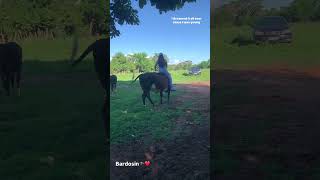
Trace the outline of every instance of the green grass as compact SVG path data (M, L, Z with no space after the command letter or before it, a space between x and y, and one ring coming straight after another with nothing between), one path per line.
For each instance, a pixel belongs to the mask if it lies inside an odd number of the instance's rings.
M92 63L87 62L81 65L81 67L71 70L66 67L64 63L56 62L28 61L24 63L23 81L21 91L22 97L7 97L0 94L0 168L1 179L6 180L25 179L23 180L44 179L64 179L68 180L85 178L89 179L104 179L106 175L105 168L106 159L105 152L103 123L101 117L102 98L103 94L92 68ZM48 162L48 158L53 157L54 161L51 165Z
M106 179L106 150L103 123L101 117L101 110L103 102L103 93L94 71L91 55L74 69L70 69L66 61L71 55L72 39L48 41L39 40L20 42L23 48L24 56L21 97L7 97L0 93L0 174L1 180L27 180L42 179L51 180L94 179ZM191 108L193 103L188 103L182 108L166 109L166 105L162 107L163 111L142 106L141 97L141 90L137 82L131 87L121 75L117 94L111 97L111 139L112 143L128 142L132 139L150 135L150 141L167 138L172 138L170 132L173 126L174 118L178 117L184 110L183 108ZM179 72L173 72L174 79L178 82L205 81L209 80L209 70L204 70L203 75L196 77L185 77ZM78 55L94 40L89 39L81 39ZM156 104L159 104L159 95L154 93L152 97ZM176 98L185 91L173 93L172 98ZM123 77L131 77L130 75L123 75Z
M301 23L297 24L293 24L291 28L294 36L292 44L288 44L284 43L280 44L267 44L258 46L254 44L239 47L235 44L229 44L233 39L239 35L247 39L251 39L251 29L248 27L219 27L211 30L213 41L213 48L211 48L211 56L215 57L214 68L219 69L227 68L236 69L243 69L259 67L282 65L294 68L306 68L320 65L319 56L319 47L318 49L319 40L317 36L320 29L320 23Z
M152 108L151 104L147 100L147 107L142 106L141 93L141 89L138 83L132 85L128 83L124 82L119 82L119 87L116 94L111 97L110 109L111 115L111 121L110 125L111 133L111 143L117 143L126 142L132 139L141 138L146 135L153 137L150 139L159 140L166 137L170 135L170 130L173 125L171 118L174 118L177 114L174 113L174 111L167 108L164 110L157 110ZM153 99L154 103L159 104L159 95L152 93L151 99ZM164 98L164 103L166 103L166 98ZM173 99L175 96L173 94Z
M126 143L134 140L143 138L144 144L153 143L159 140L169 140L175 137L171 130L176 127L175 121L183 114L185 114L185 111L194 107L191 99L187 101L182 105L167 105L167 97L165 93L163 100L164 105L160 106L160 98L159 93L151 92L151 98L155 104L155 108L153 108L149 101L146 98L146 108L142 103L141 94L142 94L140 86L138 83L133 84L126 82L120 81L116 93L111 96L110 108L111 116L110 128L111 130L111 143ZM171 104L173 102L186 92L181 90L171 93L170 100ZM193 123L202 123L203 118L202 114L191 113Z
M111 143L117 143L126 142L131 139L139 138L147 135L154 141L162 139L171 138L171 131L173 127L175 119L185 112L185 110L192 108L192 100L180 107L172 107L164 106L152 108L148 100L146 100L147 108L143 106L141 96L142 92L138 82L131 84L132 78L132 74L127 73L123 74L117 74L119 83L118 84L117 93L111 96ZM179 70L170 72L174 82L178 84L185 83L209 81L210 79L210 73L209 69L204 69L201 75L197 76L186 76L182 75L187 71ZM157 107L160 101L159 93L155 93L151 92L151 97ZM185 92L182 90L171 93L171 101L173 101ZM164 94L163 103L167 102L166 94ZM201 121L197 118L194 118L195 121ZM195 114L195 117L200 116Z
M106 168L106 162L103 124L101 118L101 111L102 103L101 99L102 93L93 70L92 61L88 55L89 61L82 62L77 68L70 70L65 60L70 59L72 44L72 39L58 39L54 40L30 40L19 42L23 49L23 73L22 80L21 97L5 97L1 88L0 101L0 168L1 179L6 180L25 179L23 180L42 179L105 179L106 172L100 170ZM94 39L79 39L79 55Z
M65 38L67 39L45 40L40 40L42 39L34 40L26 40L18 43L22 46L23 50L23 59L26 60L30 60L35 61L33 60L50 61L54 61L69 60L73 46L73 39L71 38ZM79 40L79 45L78 54L82 53L87 47L89 45L96 39L92 38L90 38L82 39L84 38L80 39Z
M185 70L181 70L169 71L169 72L171 75L173 80L173 84L182 84L196 82L206 82L210 81L210 70L208 69L202 69L202 73L200 75L196 75L192 76L185 75L183 74L188 72ZM131 73L124 73L120 74L116 74L118 78L118 80L123 81L132 81L133 74ZM135 74L135 76L136 78L138 74Z

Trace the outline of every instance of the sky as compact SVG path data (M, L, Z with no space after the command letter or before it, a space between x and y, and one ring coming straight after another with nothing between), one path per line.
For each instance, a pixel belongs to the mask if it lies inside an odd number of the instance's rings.
M151 7L149 3L142 9L139 8L136 1L132 1L134 8L138 10L138 14L140 21L140 26L127 25L117 26L118 30L120 30L121 35L112 39L111 40L111 58L116 52L121 52L125 54L129 54L143 52L147 53L150 56L161 52L167 55L169 59L169 64L175 64L186 60L190 60L195 64L210 58L210 0L199 0L194 3L186 3L182 9L161 14L159 12L155 7ZM173 24L172 17L182 18L187 17L194 17L201 18L200 24Z

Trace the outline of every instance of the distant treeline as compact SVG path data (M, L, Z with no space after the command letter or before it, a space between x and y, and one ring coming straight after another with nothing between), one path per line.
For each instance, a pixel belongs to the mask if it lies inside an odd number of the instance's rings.
M0 41L11 40L18 40L39 38L52 39L59 37L64 37L72 35L77 32L82 36L93 36L107 34L108 28L108 19L109 3L105 0L12 0L8 1L0 1Z
M288 7L274 8L268 9L263 7L263 3L262 0L236 0L222 6L218 8L213 11L212 26L217 27L216 25L226 25L228 24L240 26L243 25L252 25L256 20L258 18L262 16L282 16L286 18L290 22L301 22L316 21L320 21L320 0L294 0Z
M153 56L149 56L145 53L137 53L129 55L123 55L125 54L119 52L114 55L111 60L111 73L116 73L137 72L147 72L154 71L154 67L159 54L154 54ZM203 61L198 64L192 64L192 61L183 61L177 64L172 64L168 65L168 69L171 70L186 70L192 67L197 66L201 68L209 68L210 66L210 60L206 60L208 61ZM168 56L164 55L165 59L169 62Z

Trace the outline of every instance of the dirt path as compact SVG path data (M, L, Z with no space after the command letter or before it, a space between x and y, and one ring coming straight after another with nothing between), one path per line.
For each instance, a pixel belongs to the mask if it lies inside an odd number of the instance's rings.
M156 142L152 144L145 144L143 139L128 144L116 145L111 145L111 161L110 163L111 179L117 180L124 179L162 179L166 180L175 179L209 179L209 158L210 144L209 139L210 131L209 126L210 100L209 102L210 92L209 83L184 84L176 86L178 91L184 91L183 95L175 98L173 103L170 106L174 108L182 104L192 101L194 102L192 109L185 109L185 113L176 119L172 119L176 124L173 130L174 138L171 140ZM140 159L145 159L150 160L151 164L149 167L142 166L140 167L115 167L114 164L117 159L124 159L130 162ZM191 113L200 113L204 115L204 118L200 124L193 123Z
M217 162L224 162L216 165L215 176L217 180L242 179L317 179L317 172L316 168L319 164L318 152L320 152L320 148L319 143L315 143L316 139L320 138L320 115L319 111L320 103L320 78L309 73L313 72L304 70L300 71L284 69L261 69L252 71L247 70L243 71L227 70L214 72L216 78L217 86L215 96L214 109L217 109L214 124L215 129L214 134L214 140L217 154L223 154Z

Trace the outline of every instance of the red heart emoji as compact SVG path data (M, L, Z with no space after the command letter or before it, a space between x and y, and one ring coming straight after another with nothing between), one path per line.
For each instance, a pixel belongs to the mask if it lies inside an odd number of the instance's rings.
M144 162L145 166L149 166L151 164L150 161L146 161Z

